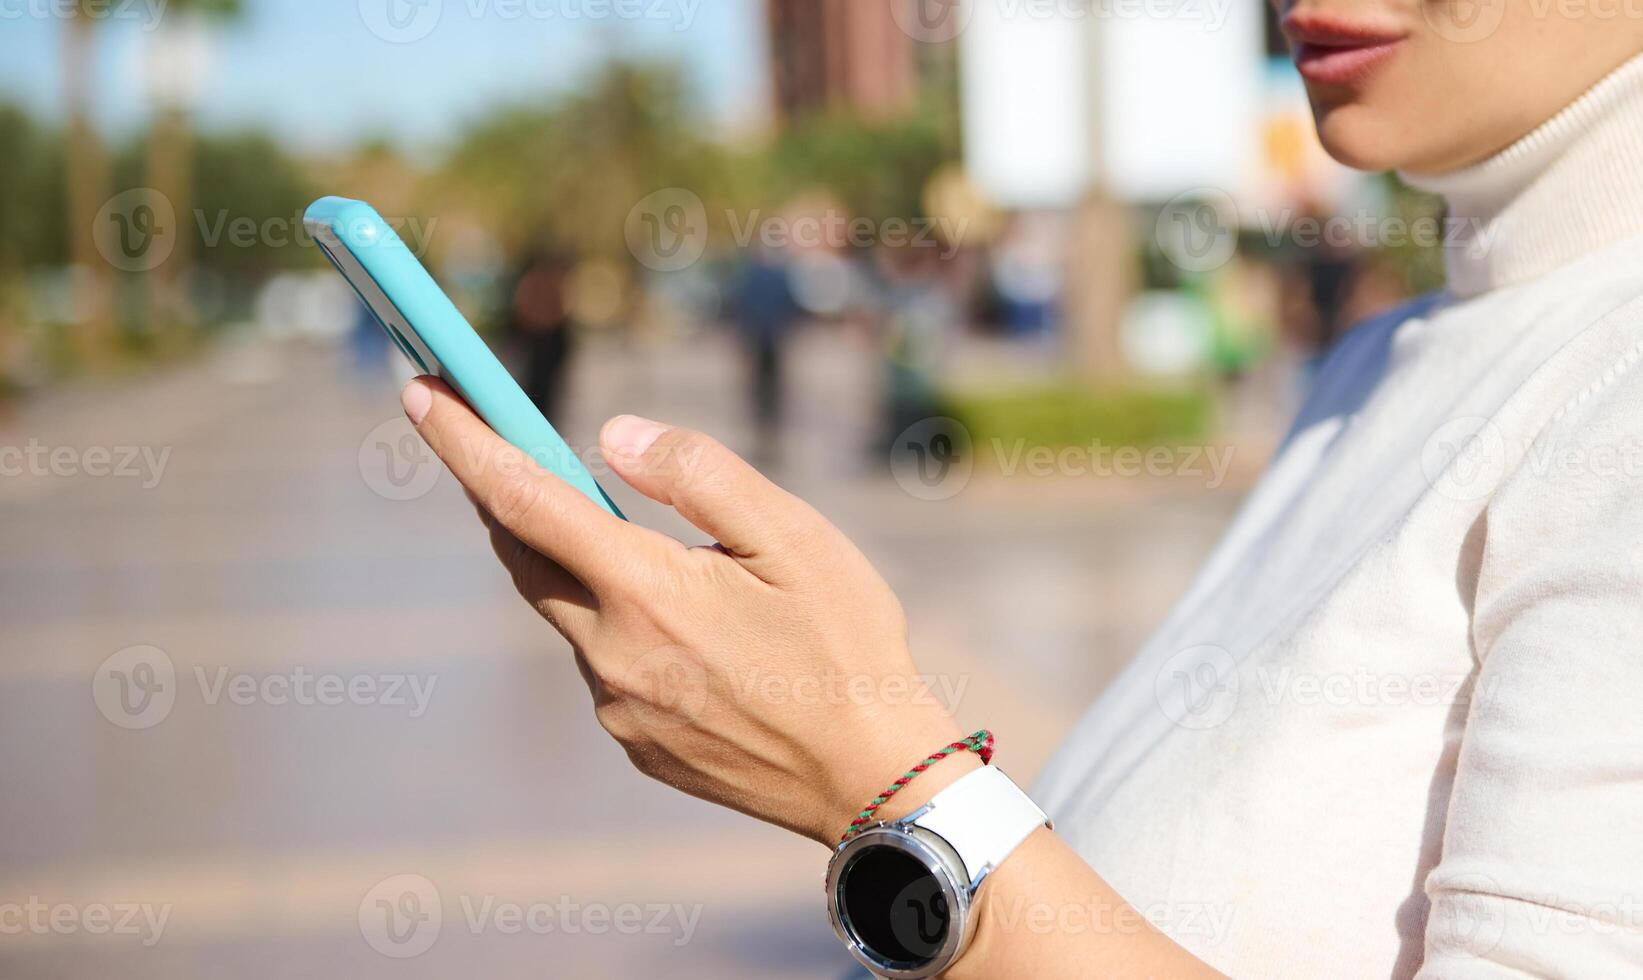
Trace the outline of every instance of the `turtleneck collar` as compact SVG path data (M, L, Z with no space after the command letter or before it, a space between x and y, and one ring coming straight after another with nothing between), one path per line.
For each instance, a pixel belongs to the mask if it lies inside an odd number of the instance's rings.
M1450 293L1462 298L1527 281L1605 246L1643 232L1643 58L1642 54L1625 63L1544 124L1504 150L1473 166L1438 176L1399 175L1412 186L1444 196L1450 220L1446 258Z

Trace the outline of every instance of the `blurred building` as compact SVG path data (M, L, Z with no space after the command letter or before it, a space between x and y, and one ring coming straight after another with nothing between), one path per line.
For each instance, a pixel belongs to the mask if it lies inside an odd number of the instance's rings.
M896 115L911 108L917 96L918 59L913 38L898 26L888 2L874 0L767 0L775 105L779 117L784 120L819 110L844 108L879 117Z

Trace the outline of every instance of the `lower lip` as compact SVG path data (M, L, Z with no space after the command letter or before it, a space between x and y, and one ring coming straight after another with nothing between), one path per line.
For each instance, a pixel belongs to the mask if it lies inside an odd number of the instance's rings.
M1295 53L1295 61L1299 72L1305 80L1323 84L1349 85L1363 82L1396 54L1404 41L1399 39L1350 47L1326 47L1308 43L1299 45Z

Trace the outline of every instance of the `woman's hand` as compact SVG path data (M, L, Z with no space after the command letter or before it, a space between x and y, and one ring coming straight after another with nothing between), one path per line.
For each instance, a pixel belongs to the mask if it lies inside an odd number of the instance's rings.
M623 745L638 770L677 788L832 845L862 806L911 764L962 734L920 680L908 651L904 613L894 595L862 554L814 509L771 483L719 443L700 434L625 415L609 422L601 435L602 451L616 474L644 495L672 507L719 545L689 549L668 536L614 518L502 440L441 382L426 377L412 382L401 396L411 422L467 489L520 593L571 643L603 727ZM956 757L917 781L886 815L906 810L976 764Z
M448 387L426 377L407 386L402 398L410 420L470 492L519 591L571 642L602 722L643 772L685 791L832 845L864 804L915 762L961 733L914 673L900 604L859 551L809 506L771 484L723 446L699 434L627 416L611 421L602 434L602 448L614 471L641 493L673 508L720 544L689 549L669 537L616 519L497 437ZM1040 829L988 879L972 949L947 976L1123 977L1216 975L1152 927L1050 830ZM959 752L920 777L879 812L886 820L903 816L980 763L973 754ZM1039 911L1092 908L1134 928L1035 929Z

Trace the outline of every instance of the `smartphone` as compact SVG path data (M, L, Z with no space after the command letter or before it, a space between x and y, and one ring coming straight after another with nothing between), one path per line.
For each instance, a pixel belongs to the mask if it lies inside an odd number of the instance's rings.
M435 375L451 386L497 434L616 517L625 517L399 236L368 203L339 197L324 197L308 207L304 219L306 229L365 304L393 342L420 374Z

